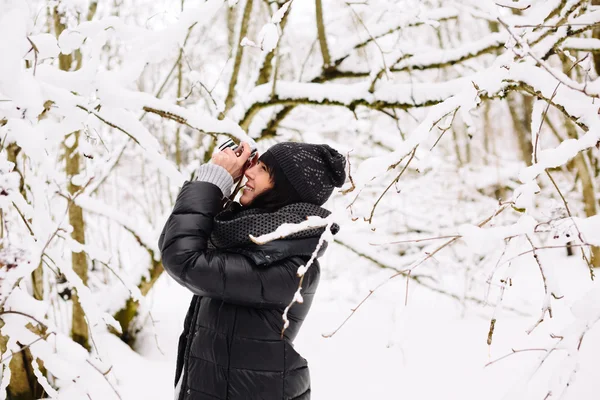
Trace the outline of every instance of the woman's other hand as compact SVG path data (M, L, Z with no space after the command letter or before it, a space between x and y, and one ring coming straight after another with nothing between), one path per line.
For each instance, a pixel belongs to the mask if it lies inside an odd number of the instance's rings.
M235 181L242 177L244 166L251 154L250 146L246 142L242 142L238 148L237 152L235 152L229 148L214 154L212 158L213 163L226 169Z

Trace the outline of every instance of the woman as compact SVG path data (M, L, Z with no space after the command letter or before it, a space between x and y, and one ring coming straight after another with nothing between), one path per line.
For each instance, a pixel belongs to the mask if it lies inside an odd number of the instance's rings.
M319 265L317 261L306 271L302 287L303 302L294 304L288 312L289 325L282 335L283 324L282 313L293 297L299 285L296 269L306 263L316 248L323 229L311 229L260 246L249 241L249 235L259 236L273 231L283 223L300 223L310 216L326 217L331 213L320 207L330 196L334 187L341 187L345 179L345 158L329 146L297 143L280 143L267 150L253 166L242 172L250 155L249 145L242 143L242 152L238 157L230 148L215 154L211 163L200 167L197 181L186 182L179 193L174 209L163 230L159 242L164 267L170 276L195 294L185 319L184 331L180 338L175 383L176 400L306 400L310 398L310 379L306 360L295 351L292 344L310 308L319 280ZM232 203L221 212L224 197L229 196L234 183L243 174L248 178L238 203ZM335 224L332 230L335 234L338 228Z

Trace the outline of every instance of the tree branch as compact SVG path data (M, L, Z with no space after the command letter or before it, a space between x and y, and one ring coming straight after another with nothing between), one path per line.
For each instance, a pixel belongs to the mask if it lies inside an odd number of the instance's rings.
M324 22L322 3L322 0L315 0L316 6L316 17L317 31L318 37L321 53L323 60L323 68L324 70L329 68L331 63L331 59L327 42L326 33Z
M225 107L224 111L221 115L221 119L230 110L233 105L235 94L235 87L236 87L242 62L244 52L244 48L241 44L242 39L247 35L249 22L252 12L253 0L246 0L239 33L234 44L235 48L235 54L232 74L229 83L227 95L225 101Z

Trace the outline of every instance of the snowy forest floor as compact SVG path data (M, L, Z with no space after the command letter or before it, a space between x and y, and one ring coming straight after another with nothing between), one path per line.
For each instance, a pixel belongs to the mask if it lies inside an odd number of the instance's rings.
M323 277L312 309L295 343L297 350L309 360L314 399L408 399L415 400L442 399L485 400L506 399L543 399L549 386L556 381L562 367L569 368L560 352L551 355L547 363L534 375L539 359L546 352L539 350L520 352L486 366L490 362L517 350L530 349L554 332L553 327L563 326L572 319L570 299L576 299L596 284L588 279L589 288L581 288L582 277L590 271L574 257L563 257L558 250L555 259L556 274L564 294L564 302L555 302L553 319L546 319L529 337L525 332L538 319L540 304L523 305L519 298L532 298L530 291L540 290L539 271L534 263L525 266L513 277L512 298L528 316L521 316L509 311L502 312L498 317L491 347L486 344L493 307L467 306L414 284L409 285L408 306L404 305L406 282L403 278L395 279L377 291L337 334L325 339L321 334L333 331L371 288L391 275L389 271L376 270L360 262L334 262L343 255L340 248L333 246L323 260ZM137 342L138 354L110 334L96 336L95 341L105 361L111 365L118 382L116 388L123 400L151 399L162 400L171 398L177 342L191 295L164 274L150 296L153 324L149 318ZM582 343L580 366L568 399L588 400L597 399L600 392L598 374L600 347L600 328L596 326L589 331ZM114 392L97 373L86 378L96 394L104 390L104 400L116 399ZM65 399L76 398L77 394L70 395L66 386L61 392Z

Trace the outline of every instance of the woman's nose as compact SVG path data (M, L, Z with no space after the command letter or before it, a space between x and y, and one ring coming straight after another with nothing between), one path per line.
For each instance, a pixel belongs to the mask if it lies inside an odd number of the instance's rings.
M247 169L246 170L244 174L248 179L253 179L254 173L256 166L256 165L253 166Z

